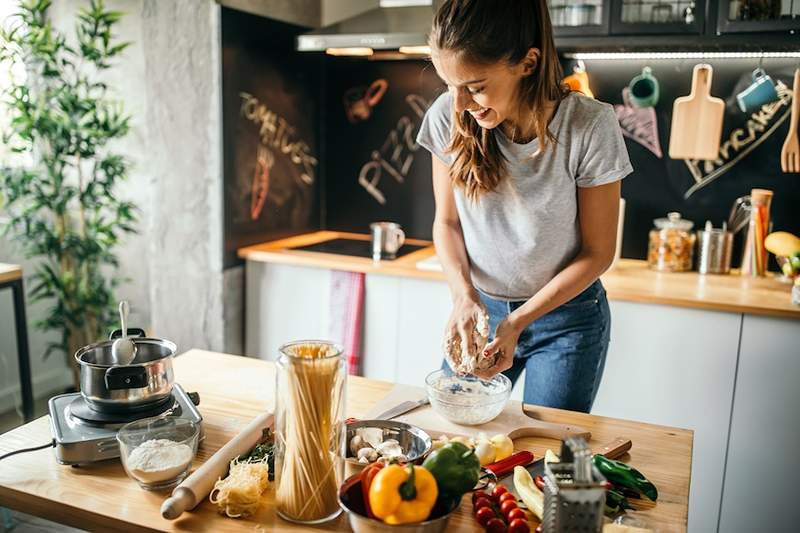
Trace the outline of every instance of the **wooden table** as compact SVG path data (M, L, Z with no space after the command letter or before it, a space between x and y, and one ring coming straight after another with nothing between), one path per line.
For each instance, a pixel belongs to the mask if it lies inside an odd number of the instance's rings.
M223 518L207 500L194 511L173 522L162 519L158 510L166 494L143 491L128 478L117 461L77 468L57 465L52 449L11 456L0 464L0 505L80 528L107 531L200 531L349 530L344 515L325 525L312 528L295 527L276 517L273 507L265 502L256 516L249 520ZM259 412L274 408L274 365L254 359L196 350L191 350L175 359L176 378L186 390L199 392L206 436L194 466L208 458ZM542 409L544 420L583 426L592 432L594 444L610 441L619 435L633 440L633 448L625 460L643 471L659 488L659 499L656 505L643 505L639 514L661 533L686 530L693 435L691 431L551 409ZM391 390L392 384L353 376L347 383L347 412L349 416L361 416ZM0 453L45 443L51 438L48 417L46 416L0 436ZM467 498L451 521L450 530L482 532L471 514L471 505ZM548 448L556 447L559 443L546 439L519 439L515 444L518 449L529 449L538 457Z
M0 263L0 289L11 288L13 296L16 338L23 416L26 423L32 419L34 406L27 327L22 268L17 265Z

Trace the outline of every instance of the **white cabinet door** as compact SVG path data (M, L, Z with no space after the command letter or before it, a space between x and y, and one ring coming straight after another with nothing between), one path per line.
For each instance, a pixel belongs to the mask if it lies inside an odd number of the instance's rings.
M246 261L246 355L274 361L280 345L289 341L303 339L325 339L328 335L330 304L330 270L317 268Z
M689 515L689 531L699 533L714 532L717 528L738 345L741 315L666 306L613 301L610 305L612 320L611 342L603 378L592 413L607 416L686 428L694 430L694 440Z
M365 286L365 308L363 328L362 373L364 377L392 382L396 381L396 371L399 313L400 278L395 276L370 275L366 275Z
M798 439L800 435L800 323L796 320L745 315L742 330L740 355L735 390L719 532L726 533L768 531L776 533L797 531L800 526L800 508L797 488L800 477L800 455L798 451Z

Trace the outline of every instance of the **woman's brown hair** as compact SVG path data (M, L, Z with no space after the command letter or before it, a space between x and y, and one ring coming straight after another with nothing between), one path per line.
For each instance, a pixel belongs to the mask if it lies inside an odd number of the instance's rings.
M532 73L521 80L518 90L519 105L531 108L533 129L540 142L536 155L543 152L551 141L554 145L556 140L547 127L547 104L560 101L570 91L561 84L563 74L555 47L546 0L444 0L437 10L428 42L434 54L438 51L455 52L467 60L480 64L493 64L502 61L514 66L526 57L530 48L537 48L541 53ZM506 162L500 150L493 130L482 128L468 112L457 113L454 108L454 128L448 151L456 156L450 170L450 178L455 185L463 188L467 197L474 200L484 193L494 190L506 174Z

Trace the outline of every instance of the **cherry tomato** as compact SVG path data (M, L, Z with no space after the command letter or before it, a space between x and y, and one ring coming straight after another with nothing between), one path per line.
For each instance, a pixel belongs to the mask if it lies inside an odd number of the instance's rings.
M501 495L508 492L508 489L504 486L500 484L498 484L493 489L491 494L494 499L497 500L499 499Z
M500 509L502 513L504 516L508 514L511 510L518 508L516 501L507 500L500 505Z
M499 518L493 518L489 520L485 526L487 533L505 533L507 529L505 523Z
M506 501L510 500L512 501L516 501L516 498L514 494L509 492L506 492L499 496L498 503L501 504Z
M477 490L472 493L472 500L473 504L478 499L482 497L488 499L491 497L484 491L482 490Z
M524 510L519 508L510 510L506 516L507 520L511 522L516 519L520 519L527 520L527 517Z
M474 508L476 511L481 508L483 507L487 507L491 508L492 506L491 502L486 498L478 498L474 503Z
M485 527L491 519L496 518L495 514L491 507L480 507L475 514L475 517L479 524Z
M509 524L508 529L508 533L529 533L530 529L528 523L523 519L519 519L512 520Z

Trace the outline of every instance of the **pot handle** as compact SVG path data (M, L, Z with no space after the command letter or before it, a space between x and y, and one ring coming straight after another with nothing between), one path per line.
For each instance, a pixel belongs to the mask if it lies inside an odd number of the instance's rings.
M116 366L108 368L105 373L105 385L108 390L114 390L143 388L148 385L147 374L145 367L137 365L128 365L124 366Z
M128 337L139 337L143 338L147 336L145 332L142 328L133 328L129 327L127 330ZM109 336L109 340L113 340L122 336L122 332L121 329L114 329Z

